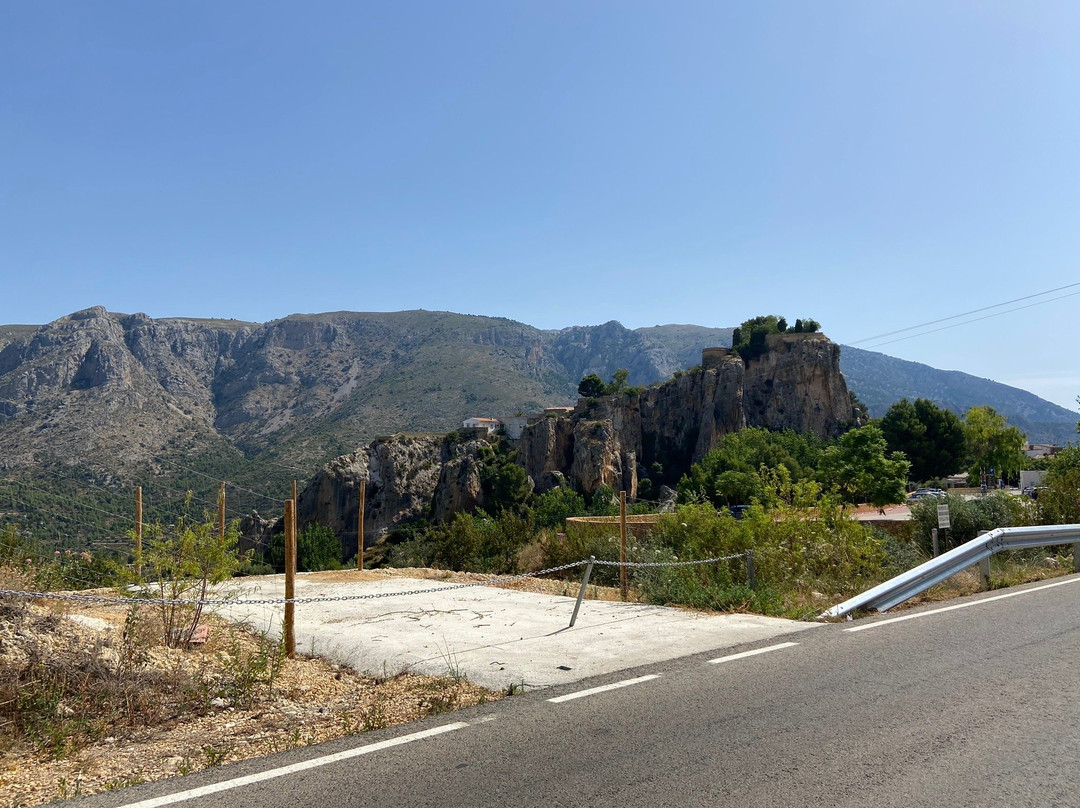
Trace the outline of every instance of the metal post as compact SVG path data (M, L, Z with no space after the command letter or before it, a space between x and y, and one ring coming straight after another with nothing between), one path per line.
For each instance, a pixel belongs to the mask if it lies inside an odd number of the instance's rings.
M595 556L590 556L586 568L570 623L568 627L574 627L580 607L584 598L595 560Z
M990 587L990 557L988 556L979 561L980 583L981 591L989 591ZM990 531L982 530L977 534L981 537Z
M1073 543L1073 568L1074 572L1080 572L1080 542Z
M938 528L932 528L931 532L932 542L932 556L936 558L939 554L939 541Z
M749 549L746 554L746 561L748 582L751 589L756 589L756 574L754 560L754 553L753 549Z

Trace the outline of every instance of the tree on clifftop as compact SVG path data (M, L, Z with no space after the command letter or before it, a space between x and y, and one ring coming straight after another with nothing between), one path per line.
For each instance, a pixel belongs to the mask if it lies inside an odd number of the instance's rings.
M762 315L746 320L732 332L732 351L737 354L746 362L768 352L767 337L772 334L787 333L812 333L820 330L820 323L811 319L797 319L793 328L789 329L785 318L774 315Z
M583 377L578 386L578 394L583 397L590 398L595 398L605 394L606 387L603 381L597 374L593 373Z

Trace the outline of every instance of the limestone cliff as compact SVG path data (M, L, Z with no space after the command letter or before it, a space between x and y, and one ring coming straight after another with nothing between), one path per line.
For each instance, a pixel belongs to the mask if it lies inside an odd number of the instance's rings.
M297 522L301 531L306 524L316 521L332 529L342 540L345 558L355 554L357 547L360 487L366 483L364 529L366 546L395 528L428 514L443 467L441 462L444 437L437 435L397 435L377 439L364 449L334 459L315 475L298 497Z
M662 385L636 393L580 400L574 411L565 417L543 419L525 428L521 441L521 461L539 491L551 488L561 477L589 494L604 485L636 495L639 470L652 470L657 463L665 477L680 473L718 444L723 435L744 427L742 404L743 363L736 357L723 355L701 368L683 374Z
M819 333L805 334L778 334L767 337L768 351L748 363L744 376L743 404L747 425L814 433L829 438L837 436L851 421L851 402L847 387L839 368L840 346Z
M701 366L652 388L580 401L570 414L536 417L524 428L516 457L540 492L565 482L589 494L604 485L636 497L639 478L645 474L655 483L677 480L693 463L718 446L723 436L750 424L775 429L790 428L832 437L851 421L852 407L838 364L839 348L819 334L783 336L769 341L769 352L747 364L724 348L705 349ZM369 545L395 527L427 514L441 522L456 513L485 506L482 475L487 437L476 433L458 441L431 436L398 436L376 440L367 449L336 459L319 473L300 498L300 524L316 519L343 536L347 556L355 547L359 483L369 481L365 533Z

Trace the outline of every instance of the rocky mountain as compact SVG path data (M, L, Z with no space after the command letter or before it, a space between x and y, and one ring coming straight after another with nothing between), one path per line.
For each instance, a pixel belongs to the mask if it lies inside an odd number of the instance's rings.
M940 370L924 364L900 360L880 353L844 346L841 358L841 367L849 383L866 405L873 417L882 417L892 403L902 397L930 399L939 406L960 414L977 405L988 405L1005 415L1010 423L1020 428L1031 442L1064 444L1077 441L1077 413L1042 399L1027 391L957 371Z
M123 533L132 485L145 485L150 516L168 517L188 488L196 491L196 506L213 505L221 478L240 486L229 493L229 515L242 515L255 506L272 516L292 478L306 479L332 458L349 454L382 434L447 432L469 417L538 413L545 406L574 405L578 380L592 372L609 379L618 368L628 368L630 385L652 385L700 363L703 347L730 345L731 330L674 324L630 330L616 322L546 331L507 319L425 311L294 315L265 324L112 313L96 306L42 326L0 326L0 487L12 517L68 531L104 530L114 537ZM991 404L1038 441L1075 439L1076 414L1012 388L855 349L842 349L838 360L850 386L878 415L898 397L926 397L961 412L973 403ZM764 407L786 383L777 368L748 369L742 395ZM84 511L70 514L72 498L86 504ZM783 412L761 416L783 424ZM756 422L752 405L745 411L748 424Z
M572 412L540 414L529 419L516 443L516 462L522 466L534 490L541 492L565 483L590 495L603 485L636 498L640 479L649 477L650 486L674 482L720 443L723 436L752 424L773 429L789 428L833 438L858 420L840 370L838 347L820 333L774 335L768 339L768 351L747 363L723 347L703 350L700 365L660 385L594 398L581 398ZM299 498L298 523L316 522L333 528L342 539L346 557L357 550L360 487L366 486L364 533L366 546L408 522L424 516L442 520L458 512L486 505L482 482L483 448L494 439L482 428L450 436L401 435L377 439L366 448L331 461L315 477Z

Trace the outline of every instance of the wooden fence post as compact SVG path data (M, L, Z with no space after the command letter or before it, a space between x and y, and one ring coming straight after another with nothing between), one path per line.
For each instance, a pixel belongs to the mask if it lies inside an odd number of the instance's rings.
M626 504L626 491L620 491L620 561L624 564L620 568L620 577L621 599L625 602L628 596L628 583L627 568L625 564L627 560L626 553L627 527Z
M142 487L136 485L135 496L135 541L134 562L136 575L137 579L141 580L142 572L142 550L143 516Z
M360 496L358 520L358 539L357 562L357 570L361 572L364 568L364 525L365 513L366 481L361 479L360 486Z
M225 535L226 509L226 483L222 480L220 487L218 507L219 505L219 539L224 541Z

